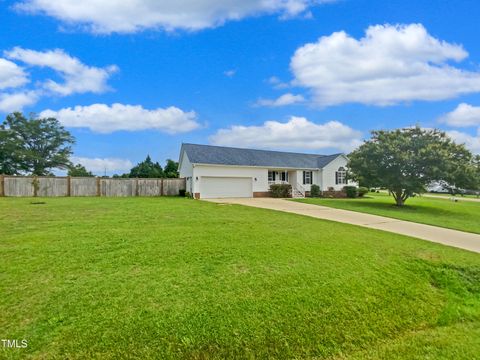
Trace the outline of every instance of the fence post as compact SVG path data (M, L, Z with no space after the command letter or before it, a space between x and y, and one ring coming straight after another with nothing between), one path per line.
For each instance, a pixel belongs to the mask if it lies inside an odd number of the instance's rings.
M1 175L0 176L0 197L4 197L5 195L5 178L3 174Z
M164 180L162 177L161 182L161 191L160 196L164 196Z
M33 196L36 197L38 196L39 182L38 177L36 176L34 176L32 180L32 184L34 193Z
M70 197L71 195L71 176L67 176L67 196Z
M139 181L137 177L135 180L135 196L137 196L138 198L139 194Z
M100 178L98 177L96 177L96 196L101 196L101 187Z

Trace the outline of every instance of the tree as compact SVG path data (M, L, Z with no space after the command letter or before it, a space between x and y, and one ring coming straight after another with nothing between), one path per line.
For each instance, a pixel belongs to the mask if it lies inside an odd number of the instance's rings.
M149 155L147 155L146 159L142 162L138 163L135 167L132 168L130 172L129 177L134 178L159 178L164 177L164 173L161 165L157 162L153 163Z
M15 138L10 130L3 128L0 124L0 174L11 175L15 175L19 173L19 161L18 157L19 153L18 150L20 146L19 141Z
M474 182L473 155L462 145L457 145L443 132L439 130L424 130L418 127L412 128L398 129L390 131L372 131L372 137L349 155L349 165L350 177L369 187L385 187L391 192L398 206L403 206L406 200L416 193L423 193L427 185L434 181L439 181L454 185L458 187Z
M178 166L179 165L178 162L176 162L170 159L167 159L167 162L164 169L164 173L167 178L177 178L179 177Z
M5 120L0 126L0 146L2 154L0 158L2 162L0 166L9 172L15 174L26 172L35 175L45 175L50 174L50 170L57 168L60 169L66 169L71 165L69 158L72 153L71 145L74 145L74 139L68 131L54 118L36 118L32 113L28 119L21 112L16 112L7 116Z
M80 164L76 164L78 165L73 165L69 168L68 172L68 176L77 177L91 177L95 176L82 165Z

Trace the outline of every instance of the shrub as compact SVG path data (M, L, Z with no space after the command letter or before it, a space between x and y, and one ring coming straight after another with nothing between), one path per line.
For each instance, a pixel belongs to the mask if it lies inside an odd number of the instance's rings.
M313 197L319 197L320 195L320 187L318 185L314 184L312 186L311 184L310 196Z
M375 188L372 188L371 187L370 192L374 192L373 193L377 191Z
M179 192L179 196L181 197L185 197L186 195L186 190L182 189L180 189Z
M360 197L362 197L369 192L368 188L364 187L359 187L358 190L358 196Z
M344 189L348 198L356 198L358 195L358 190L356 186L345 186Z
M291 197L292 186L289 184L274 184L270 185L270 195L275 198L284 198Z

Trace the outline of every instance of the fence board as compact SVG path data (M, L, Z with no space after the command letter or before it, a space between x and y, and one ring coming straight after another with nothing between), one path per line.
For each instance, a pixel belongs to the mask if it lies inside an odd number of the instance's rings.
M158 196L164 195L171 196L178 196L180 190L185 190L185 179L115 179L109 178L77 177L73 178L65 177L41 177L3 176L3 192L0 188L0 196L5 196L30 197L35 195L45 197L72 196ZM36 178L38 182L38 188L35 193L34 182Z
M163 194L167 196L175 196L179 195L179 191L181 190L185 190L185 179L183 178L181 179L165 179L163 180L164 184Z
M135 196L135 179L101 179L101 195L109 197L118 197Z
M97 178L93 177L85 177L83 178L71 178L71 196L97 196Z
M33 177L10 177L6 176L4 179L4 192L5 196L20 197L28 197L34 195L34 188L32 183L33 181Z
M161 192L162 180L160 179L138 179L138 196L161 196Z
M49 197L68 196L68 178L52 177L38 177L39 186L37 196L44 197Z

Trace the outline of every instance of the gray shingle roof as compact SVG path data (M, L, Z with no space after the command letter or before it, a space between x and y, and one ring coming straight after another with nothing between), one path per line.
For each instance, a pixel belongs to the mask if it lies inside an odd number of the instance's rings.
M285 168L290 168L311 169L322 168L342 154L324 155L309 154L286 152L238 148L204 145L182 143L181 153L186 152L190 162L200 164L230 165L249 166L259 166Z

